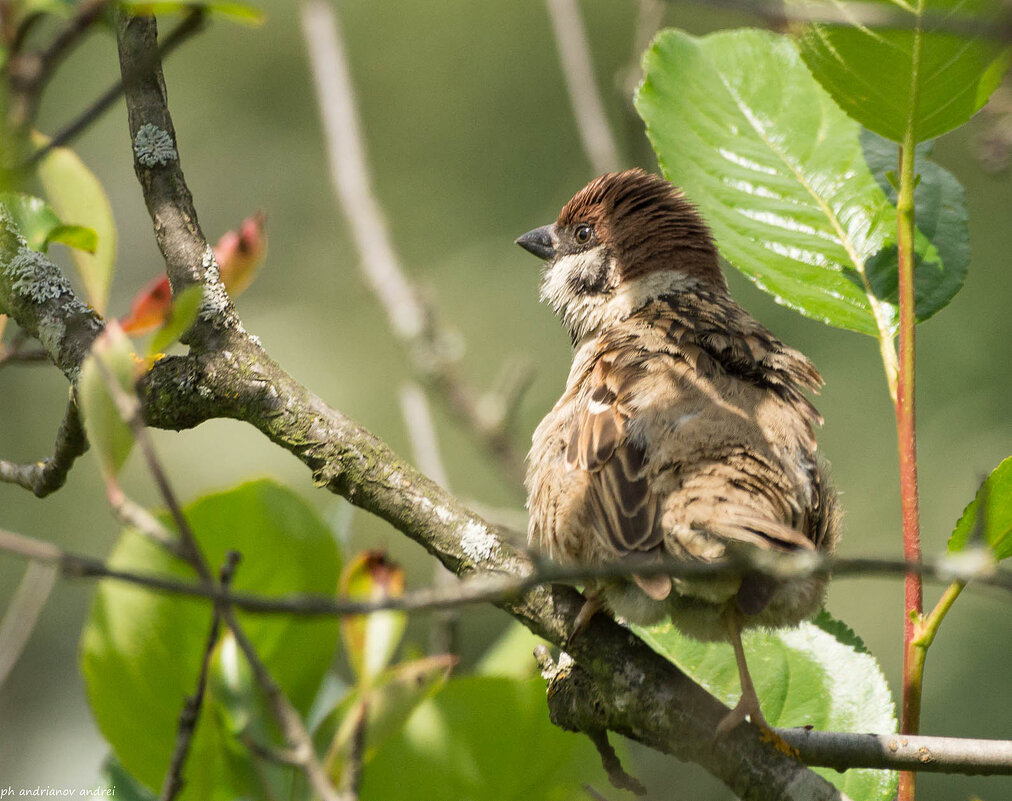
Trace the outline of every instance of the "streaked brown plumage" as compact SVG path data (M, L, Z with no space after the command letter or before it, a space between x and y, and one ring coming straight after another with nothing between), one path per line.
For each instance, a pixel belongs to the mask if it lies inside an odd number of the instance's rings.
M805 395L823 383L817 371L801 353L783 344L729 297L710 231L693 207L667 182L638 170L598 177L566 204L555 224L525 234L517 243L548 261L541 292L569 329L576 353L564 394L534 432L527 473L530 544L563 564L613 563L624 558L666 557L689 561L714 561L735 548L752 547L775 553L803 550L833 551L839 534L839 513L835 495L816 453L814 429L822 419ZM817 611L823 598L825 579L811 578L781 582L751 577L715 581L633 576L633 580L591 584L587 592L623 618L646 625L668 616L685 632L700 639L731 639L738 657L743 701L720 727L725 731L749 714L756 723L762 720L740 646L741 627L793 625Z

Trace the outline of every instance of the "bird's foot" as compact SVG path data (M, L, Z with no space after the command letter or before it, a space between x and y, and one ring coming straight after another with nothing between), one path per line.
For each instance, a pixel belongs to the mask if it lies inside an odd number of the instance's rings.
M760 710L757 696L753 693L744 692L737 705L721 719L717 726L715 738L718 742L747 719L762 730L767 731L771 730Z
M586 629L594 615L604 607L600 596L596 593L588 592L584 603L577 615L574 624L573 630L568 637L565 644L567 650L576 637Z
M747 719L760 730L760 740L771 745L777 750L786 755L795 758L799 757L799 751L778 735L762 714L757 697L754 693L744 693L735 708L722 718L717 726L714 742L718 742Z

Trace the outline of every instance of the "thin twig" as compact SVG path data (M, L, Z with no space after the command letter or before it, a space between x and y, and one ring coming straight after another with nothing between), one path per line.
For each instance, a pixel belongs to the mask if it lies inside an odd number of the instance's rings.
M187 697L178 722L176 742L159 798L162 801L171 801L183 790L184 782L182 773L190 748L204 700L211 660L219 635L221 623L221 607L216 604L214 610L210 629L203 653L195 690L193 694ZM233 575L241 557L236 551L230 551L219 573L219 586L226 591L232 580Z
M153 515L148 509L129 498L117 484L111 484L107 489L107 496L114 515L123 524L131 527L166 551L181 559L186 558L176 536Z
M434 311L405 273L394 249L383 213L372 187L350 73L335 9L321 0L307 0L300 5L303 34L306 41L323 125L334 191L345 214L359 257L359 264L364 279L386 313L390 329L403 344L418 376L444 400L456 420L460 419L496 458L508 475L519 483L523 473L523 458L505 427L511 413L490 420L483 412L481 396L458 376L452 336L438 326Z
M54 37L47 47L35 52L20 52L7 63L6 70L10 91L9 119L14 130L25 130L30 126L36 115L43 89L58 65L82 39L84 34L104 11L107 0L83 0L77 7L74 14ZM19 37L18 50L24 38Z
M831 733L801 728L779 729L775 730L787 743L799 749L801 759L807 764L844 770L856 767L972 775L1012 775L1012 740L1003 741L895 734Z
M341 773L339 790L342 795L342 801L358 801L363 776L369 706L368 701L364 700L357 706L349 751L343 762Z
M65 578L110 579L140 585L160 592L207 599L257 614L288 614L306 616L347 616L390 610L412 613L447 609L482 603L499 603L517 597L540 585L576 584L591 580L626 578L633 574L641 576L666 575L680 578L722 580L749 572L781 580L798 580L818 574L896 576L915 571L941 582L949 582L956 571L970 587L990 586L1012 593L1012 573L988 568L959 567L944 559L913 564L898 559L870 558L838 558L815 555L810 559L789 560L772 566L766 559L750 559L743 554L734 561L699 563L654 560L639 562L635 560L593 566L567 567L545 562L530 566L526 574L476 573L448 588L433 587L373 601L362 601L323 595L262 596L254 594L222 591L216 584L208 586L164 576L116 569L96 558L63 549L45 541L0 529L0 551L59 566Z
M9 366L21 364L41 364L49 361L49 355L44 348L33 348L27 349L20 347L11 346L6 348L0 348L0 369Z
M545 0L551 21L560 61L582 145L594 172L600 174L616 170L621 162L618 149L595 80L589 44L582 18L575 0Z
M121 78L114 83L72 121L58 132L47 142L30 155L23 166L30 167L38 163L55 148L67 145L105 113L123 94L124 82ZM151 59L161 61L185 41L200 31L207 15L203 8L195 8L188 12L172 31L167 34L159 45L157 54ZM150 64L138 64L138 71L150 70Z
M28 464L19 464L0 459L0 481L19 485L31 491L38 497L44 497L62 487L76 459L87 450L88 444L75 399L72 393L63 421L58 430L53 455L41 461Z
M31 561L0 623L0 686L2 686L24 649L55 583L58 573L54 565Z

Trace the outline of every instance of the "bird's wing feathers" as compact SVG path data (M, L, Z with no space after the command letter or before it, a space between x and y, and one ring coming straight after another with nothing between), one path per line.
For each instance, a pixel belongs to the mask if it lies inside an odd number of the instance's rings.
M799 351L784 344L728 297L700 291L690 299L676 295L665 296L657 301L653 313L652 325L666 327L667 338L683 347L696 347L719 364L728 374L770 389L797 409L811 425L822 425L822 417L804 394L804 390L817 392L824 382L814 365Z
M566 453L566 468L587 471L591 477L587 500L595 530L604 540L603 544L619 556L635 552L648 552L661 543L662 533L659 523L659 503L651 489L646 467L646 455L643 447L628 437L628 421L632 412L628 403L636 391L637 376L634 367L620 365L613 357L605 356L598 361L591 374L589 387L576 412Z

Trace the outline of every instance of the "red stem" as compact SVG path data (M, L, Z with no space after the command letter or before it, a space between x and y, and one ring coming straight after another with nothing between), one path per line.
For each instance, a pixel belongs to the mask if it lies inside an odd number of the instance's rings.
M909 136L900 150L900 185L898 203L899 299L899 371L896 406L904 556L909 561L920 562L921 556L916 448L914 382L915 351L915 312L913 247L914 225L914 141ZM919 733L924 657L924 650L913 644L924 609L921 574L908 573L905 578L904 617L904 653L901 724L901 733ZM905 772L900 774L900 786L897 801L915 801L915 773Z

